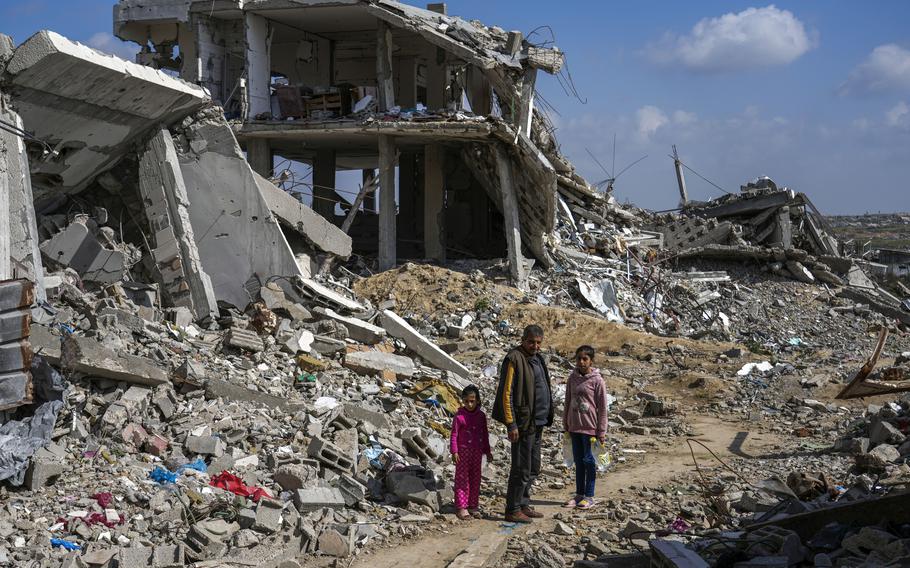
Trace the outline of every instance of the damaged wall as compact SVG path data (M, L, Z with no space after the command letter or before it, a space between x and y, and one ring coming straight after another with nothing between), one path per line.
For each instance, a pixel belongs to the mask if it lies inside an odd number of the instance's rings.
M275 276L289 277L302 275L294 256L276 220L262 196L255 178L229 126L217 108L198 114L177 130L175 140L189 200L188 209L203 267L211 279L216 297L239 307L246 306L250 299L243 285L254 274L265 280Z

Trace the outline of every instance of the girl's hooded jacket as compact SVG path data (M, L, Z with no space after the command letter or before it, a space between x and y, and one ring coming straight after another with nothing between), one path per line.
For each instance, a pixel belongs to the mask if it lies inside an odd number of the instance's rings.
M473 411L469 411L462 407L457 412L454 418L452 428L450 440L450 450L452 454L459 453L461 449L473 449L484 454L490 454L489 438L486 415L479 407Z
M581 375L577 370L573 370L567 381L563 419L564 428L567 432L585 434L593 436L600 436L606 433L607 427L607 395L605 383L598 369L592 368L587 375Z

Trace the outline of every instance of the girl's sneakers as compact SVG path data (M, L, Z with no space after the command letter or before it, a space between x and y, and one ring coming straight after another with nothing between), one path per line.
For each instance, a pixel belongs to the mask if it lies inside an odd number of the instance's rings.
M586 497L577 502L576 507L578 509L590 509L596 504L595 500L591 497Z
M572 509L577 507L580 501L584 501L582 497L578 495L576 495L564 504L563 507Z

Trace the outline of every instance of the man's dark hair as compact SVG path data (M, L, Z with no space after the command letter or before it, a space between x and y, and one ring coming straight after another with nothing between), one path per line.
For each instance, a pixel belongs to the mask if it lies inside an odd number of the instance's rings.
M576 357L582 354L586 355L593 361L595 358L595 350L592 346L588 345L582 345L576 349L575 353Z
M525 327L522 336L522 340L532 337L536 337L543 338L544 334L542 327L536 324L532 324Z
M461 396L462 400L471 394L475 394L478 402L479 407L481 403L481 397L480 392L478 387L472 384L465 387L461 392Z

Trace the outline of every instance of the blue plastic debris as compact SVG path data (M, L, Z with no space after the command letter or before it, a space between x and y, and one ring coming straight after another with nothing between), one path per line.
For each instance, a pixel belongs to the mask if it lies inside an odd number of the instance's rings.
M78 551L82 549L81 545L63 539L55 538L50 539L50 544L54 547L63 548L69 551Z
M149 478L160 484L172 484L176 482L177 477L177 473L172 472L160 466L156 466L154 470L149 473Z
M185 464L177 468L177 474L182 474L185 470L190 469L205 473L207 472L207 465L202 458L197 458L195 461Z

